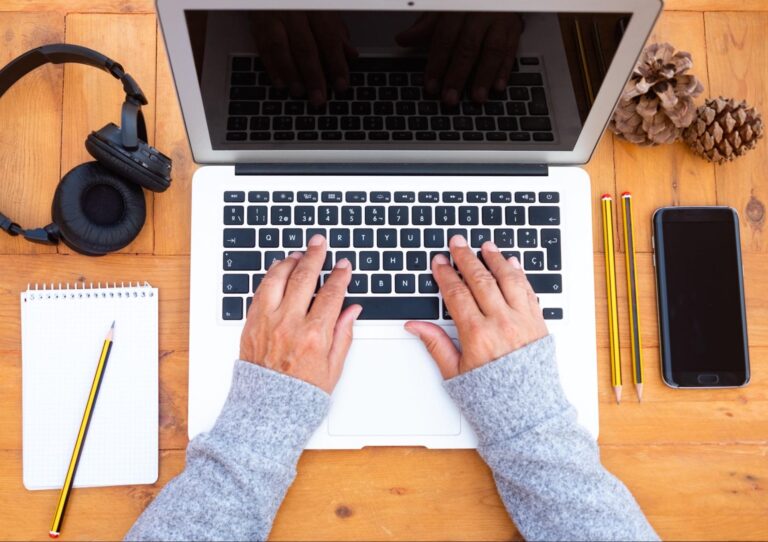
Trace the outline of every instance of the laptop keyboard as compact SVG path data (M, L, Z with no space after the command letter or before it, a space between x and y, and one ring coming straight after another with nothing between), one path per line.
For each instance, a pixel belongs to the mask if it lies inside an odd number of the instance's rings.
M438 294L438 288L430 271L430 260L439 252L451 258L446 244L453 235L462 234L477 253L484 241L493 240L505 257L518 257L536 294L562 294L561 221L558 192L410 191L286 191L223 191L221 313L222 320L243 320L256 289L273 261L285 258L291 252L304 250L309 239L318 232L327 239L329 248L318 284L318 289L339 259L346 258L352 263L353 272L345 304L363 305L361 320L450 320L450 315ZM563 319L562 302L548 303L543 310L546 319Z
M524 57L517 60L510 76L508 88L501 92L492 91L487 102L482 105L465 100L456 106L447 106L434 97L426 95L423 86L424 61L419 59L362 58L355 61L350 74L350 88L344 92L328 91L329 102L320 107L314 107L305 100L290 98L286 89L273 88L260 60L255 57L237 56L232 58L231 66L226 140L231 143L251 141L271 142L290 141L410 141L551 142L555 140L548 107L540 59L536 57Z

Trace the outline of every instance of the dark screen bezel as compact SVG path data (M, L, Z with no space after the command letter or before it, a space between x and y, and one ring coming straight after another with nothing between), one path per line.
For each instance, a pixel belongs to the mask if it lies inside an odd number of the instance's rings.
M666 383L673 387L707 388L716 387L739 387L747 384L750 377L746 314L740 243L738 215L734 209L727 207L675 207L658 209L653 218L657 288L657 294L660 338L660 352L662 375ZM666 248L663 233L663 225L670 222L728 222L733 224L740 305L742 338L743 366L741 370L716 372L710 371L675 371L671 353L671 331L669 325L666 264L665 255ZM717 376L717 383L711 382L711 376ZM710 381L700 382L701 376Z

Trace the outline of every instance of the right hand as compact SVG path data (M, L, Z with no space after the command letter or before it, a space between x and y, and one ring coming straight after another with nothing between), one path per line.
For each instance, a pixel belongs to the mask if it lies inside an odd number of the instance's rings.
M461 276L456 271L444 255L436 255L432 262L432 271L448 310L457 328L461 350L457 349L452 340L442 328L432 323L423 321L410 321L405 324L406 330L420 338L435 360L445 380L470 371L548 335L548 331L536 296L516 258L504 259L497 246L489 241L482 245L482 255L487 267L480 261L462 236L456 235L450 241L450 250Z
M254 26L254 37L260 55L274 86L278 88L288 88L291 95L297 97L306 95L312 105L319 106L327 101L327 77L331 86L341 92L349 87L349 59L357 57L358 53L349 40L349 32L339 13L316 11L307 12L295 11L263 11L251 15Z

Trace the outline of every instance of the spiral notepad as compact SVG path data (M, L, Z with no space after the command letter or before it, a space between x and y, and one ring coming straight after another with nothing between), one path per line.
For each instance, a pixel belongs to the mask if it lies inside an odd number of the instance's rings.
M74 481L75 487L87 487L154 483L158 474L158 290L146 284L130 285L35 287L21 293L23 428L23 481L26 489L48 489L62 486L106 332L115 320L115 337Z

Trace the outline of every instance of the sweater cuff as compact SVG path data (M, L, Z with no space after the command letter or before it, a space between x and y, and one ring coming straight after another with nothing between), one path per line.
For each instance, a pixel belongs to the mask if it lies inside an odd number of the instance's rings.
M477 434L482 446L509 439L520 433L530 429L570 406L562 390L557 369L554 340L551 335L538 340L480 367L446 381L444 385L448 393L459 406Z
M327 414L330 403L330 396L319 388L301 380L246 361L236 360L234 368L232 383L227 400L209 436L225 442L237 443L255 449L269 451L271 456L282 463L295 464L308 440Z

